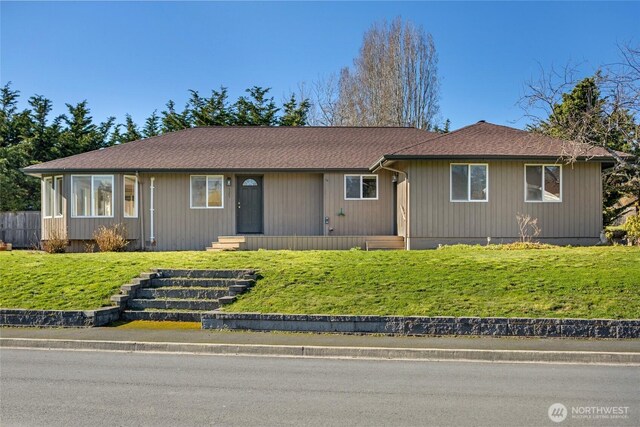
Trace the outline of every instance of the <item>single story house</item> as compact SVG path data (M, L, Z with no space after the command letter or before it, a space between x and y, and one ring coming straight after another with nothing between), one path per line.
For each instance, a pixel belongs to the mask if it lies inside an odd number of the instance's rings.
M192 128L30 166L22 171L42 179L42 238L46 240L54 233L71 241L71 250L81 251L99 225L125 224L131 249L156 250L202 250L207 247L257 249L347 249L354 247L423 249L458 243L481 244L517 241L519 234L516 214L527 214L538 220L540 241L558 244L589 245L597 243L602 229L602 192L601 169L613 160L604 149L592 148L572 164L562 164L567 143L545 136L482 121L446 134L437 134L413 128L391 127L210 127Z

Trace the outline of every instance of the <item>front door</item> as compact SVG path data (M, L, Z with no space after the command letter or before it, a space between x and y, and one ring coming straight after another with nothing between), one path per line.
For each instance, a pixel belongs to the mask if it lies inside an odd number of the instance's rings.
M237 176L237 199L236 204L237 234L258 234L263 233L263 197L262 176Z

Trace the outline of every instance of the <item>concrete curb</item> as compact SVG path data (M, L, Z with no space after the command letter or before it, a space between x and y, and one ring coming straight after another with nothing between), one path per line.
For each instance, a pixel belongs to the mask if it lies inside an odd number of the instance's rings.
M438 361L464 361L518 363L594 364L625 365L640 365L640 352L545 351L523 350L448 349L439 349L431 348L423 349L360 347L342 347L287 345L215 344L154 342L47 339L9 338L0 338L0 348L19 348L97 351L140 352L181 353L212 355L230 355L315 358L376 359Z

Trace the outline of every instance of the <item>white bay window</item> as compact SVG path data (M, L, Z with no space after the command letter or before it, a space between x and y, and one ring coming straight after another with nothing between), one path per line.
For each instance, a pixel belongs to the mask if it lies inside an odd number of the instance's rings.
M63 209L62 200L63 194L62 190L63 180L63 176L57 176L55 177L47 177L43 179L43 186L42 190L43 194L42 206L42 210L44 218L59 217L63 217Z
M113 175L75 175L71 177L71 187L72 192L71 197L72 217L113 217L113 195L114 179Z

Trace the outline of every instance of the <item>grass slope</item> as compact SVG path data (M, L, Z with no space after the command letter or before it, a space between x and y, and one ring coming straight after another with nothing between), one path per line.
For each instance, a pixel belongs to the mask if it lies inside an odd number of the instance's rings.
M508 316L610 318L640 318L640 249L624 247L568 248L503 251L469 247L453 247L442 250L401 252L327 251L268 251L224 253L197 252L72 254L54 255L22 251L0 252L0 306L8 308L63 309L89 309L109 304L109 298L120 286L143 271L156 267L199 268L257 268L264 277L257 286L226 310L234 311L275 312L283 313L460 316Z

